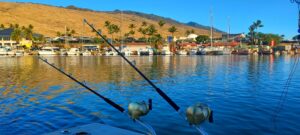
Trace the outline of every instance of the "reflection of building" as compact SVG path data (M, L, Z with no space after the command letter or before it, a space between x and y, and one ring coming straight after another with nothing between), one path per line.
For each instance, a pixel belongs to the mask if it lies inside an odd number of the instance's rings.
M17 42L11 39L11 34L13 31L13 29L9 28L10 29L6 29L0 30L0 46L11 46L11 47L17 44Z

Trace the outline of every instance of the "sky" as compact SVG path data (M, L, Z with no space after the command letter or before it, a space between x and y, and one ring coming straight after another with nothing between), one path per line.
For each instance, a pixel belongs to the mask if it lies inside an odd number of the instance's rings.
M227 32L229 24L230 24L231 33L248 33L248 28L255 20L262 20L264 27L259 29L260 32L284 35L286 39L290 39L297 34L298 26L298 8L296 4L289 1L291 0L4 0L10 2L27 2L40 3L58 6L63 6L74 5L78 7L102 11L110 11L118 9L121 10L129 10L147 13L171 18L184 23L192 21L204 25L210 25L210 11L212 11L214 18L214 26L219 29Z

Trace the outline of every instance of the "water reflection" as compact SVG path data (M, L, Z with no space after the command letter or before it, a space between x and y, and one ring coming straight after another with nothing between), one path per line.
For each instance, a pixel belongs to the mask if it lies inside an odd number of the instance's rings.
M160 87L184 109L188 106L197 102L204 102L210 104L215 110L215 124L205 124L204 126L210 134L255 134L251 131L258 131L258 134L300 134L297 114L299 110L295 109L295 105L299 104L299 94L295 93L298 88L299 76L297 71L291 87L291 94L288 98L285 109L279 117L280 130L275 131L272 126L263 123L271 123L270 118L273 109L278 101L283 85L288 76L294 57L290 56L277 57L273 56L189 56L185 57L177 56L170 57L155 56L151 57L128 57L136 62L136 66ZM85 90L35 57L30 56L26 57L0 57L0 134L40 134L66 127L70 127L88 123L104 121L109 124L127 128L136 128L134 124L107 104ZM46 57L48 61L63 69L99 92L115 101L124 107L131 101L141 101L150 98L154 99L154 110L144 119L153 125L159 134L186 134L195 133L170 107L126 62L119 57L64 57L56 56L54 57ZM291 123L287 125L283 123ZM179 128L171 128L175 126Z

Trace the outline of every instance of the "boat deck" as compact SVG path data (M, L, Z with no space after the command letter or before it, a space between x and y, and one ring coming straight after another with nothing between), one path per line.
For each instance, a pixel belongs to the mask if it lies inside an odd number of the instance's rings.
M92 123L94 124L90 124L76 127L65 129L64 129L50 133L44 134L45 135L144 135L141 133L137 132L128 130L115 127L108 125L97 123Z

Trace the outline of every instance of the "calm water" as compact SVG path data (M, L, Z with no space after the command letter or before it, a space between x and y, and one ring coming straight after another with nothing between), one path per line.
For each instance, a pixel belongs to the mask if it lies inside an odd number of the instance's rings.
M179 105L184 109L197 102L203 102L208 104L213 108L215 123L211 124L207 123L203 126L210 135L236 134L252 135L263 134L280 134L289 135L300 134L300 91L300 66L297 69L286 97L279 100L294 60L293 56L224 56L160 57L130 57L143 72L161 88ZM0 57L0 134L28 134L32 135L50 132L60 129L96 122L104 122L112 125L129 129L141 129L125 116L76 84L35 57ZM48 57L48 60L63 68L102 94L126 108L129 102L153 99L153 110L143 119L152 125L158 134L196 134L195 130L189 127L187 123L179 117L169 105L134 71L119 57ZM283 101L283 106L277 106Z

